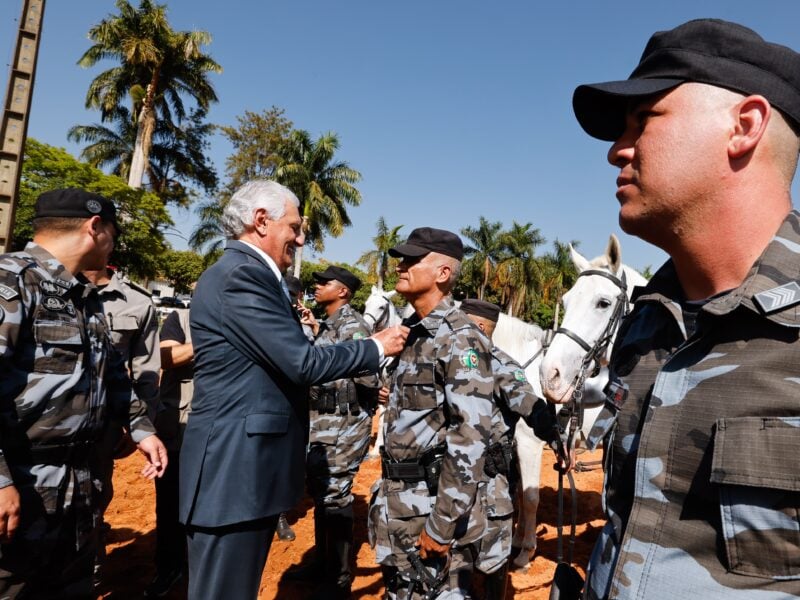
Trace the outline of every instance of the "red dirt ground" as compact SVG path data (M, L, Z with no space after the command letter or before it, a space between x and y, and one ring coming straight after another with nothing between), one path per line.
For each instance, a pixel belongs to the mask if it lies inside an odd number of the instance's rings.
M116 600L139 598L153 575L154 525L154 491L152 483L138 476L144 461L140 454L136 453L117 463L114 476L115 496L105 516L112 528L108 536L108 555L103 582L99 589L100 597ZM512 572L506 599L535 600L548 599L556 556L557 474L552 468L553 454L548 452L543 459L541 501L539 509L539 539L536 557L527 573ZM293 542L274 541L262 579L259 598L264 600L283 599L302 599L311 589L301 584L281 582L281 576L287 568L299 562L313 546L313 511L311 499L306 499L287 516L298 538ZM367 600L377 600L383 596L383 586L379 568L374 561L374 555L366 540L366 511L369 498L369 487L380 474L380 462L376 459L368 459L362 466L354 486L356 523L355 538L358 551L352 597ZM575 554L577 565L585 565L596 537L603 523L600 501L602 470L574 474L579 494L578 533L576 539ZM174 600L186 597L185 582L168 596ZM583 455L578 458L587 462L601 457L598 452ZM564 501L569 511L569 496Z

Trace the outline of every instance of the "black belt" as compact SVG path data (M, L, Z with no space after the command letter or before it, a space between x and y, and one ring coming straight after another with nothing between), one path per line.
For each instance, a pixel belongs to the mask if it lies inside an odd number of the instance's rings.
M31 465L45 464L58 466L67 464L82 463L87 461L94 446L95 441L81 441L62 444L41 444L25 447L11 447L3 450L3 454L8 462L12 464Z
M446 450L446 445L442 444L429 449L418 458L398 461L391 458L382 446L380 449L382 469L382 476L388 479L413 483L421 481L426 481L433 474L429 472L436 461L440 462ZM438 470L435 474L438 479Z

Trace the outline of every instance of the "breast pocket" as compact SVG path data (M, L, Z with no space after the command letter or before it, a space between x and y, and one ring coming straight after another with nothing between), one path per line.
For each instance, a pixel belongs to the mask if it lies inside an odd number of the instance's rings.
M110 325L110 333L112 344L116 350L126 355L131 340L139 328L136 318L131 316L115 316L109 319Z
M416 363L413 368L403 373L398 382L401 387L401 393L404 404L403 408L414 410L428 410L437 407L437 402L435 380L435 363Z
M74 372L83 347L83 343L80 329L77 323L41 319L35 321L33 325L34 338L37 344L34 362L34 371L38 373L67 374Z
M718 420L715 436L711 480L718 485L723 537L730 570L738 574L773 579L800 579L800 477L797 473L797 457L800 453L800 417L783 418L745 417Z

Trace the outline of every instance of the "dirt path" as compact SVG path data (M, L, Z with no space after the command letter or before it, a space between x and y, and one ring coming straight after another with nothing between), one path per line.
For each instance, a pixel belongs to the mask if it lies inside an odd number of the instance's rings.
M143 589L153 576L152 559L155 539L154 492L152 483L142 480L139 476L143 458L136 453L117 463L114 477L115 497L105 517L112 529L108 537L108 556L103 584L99 590L102 597L116 600L141 598ZM556 558L557 474L552 468L552 454L546 454L542 469L543 477L539 515L539 538L537 555L528 573L513 572L507 595L508 599L533 600L547 599ZM288 567L301 561L313 544L313 508L309 498L287 516L297 535L295 542L274 541L262 580L259 599L302 599L310 589L300 584L280 583L281 576ZM363 464L354 486L356 523L355 539L358 550L353 597L368 600L377 600L383 596L383 586L379 568L374 562L374 555L366 540L366 514L370 485L380 474L380 465L378 459L370 459ZM602 522L599 491L602 483L602 471L575 473L579 496L578 534L576 541L576 562L584 566ZM174 591L168 598L176 600L186 597L185 585ZM599 459L599 452L579 457L586 461Z

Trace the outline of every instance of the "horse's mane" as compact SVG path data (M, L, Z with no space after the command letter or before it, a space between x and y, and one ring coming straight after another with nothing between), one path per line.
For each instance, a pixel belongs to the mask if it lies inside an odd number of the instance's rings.
M492 337L493 343L516 360L523 363L531 358L531 342L537 342L536 349L540 348L544 341L544 330L537 325L526 322L501 312Z

